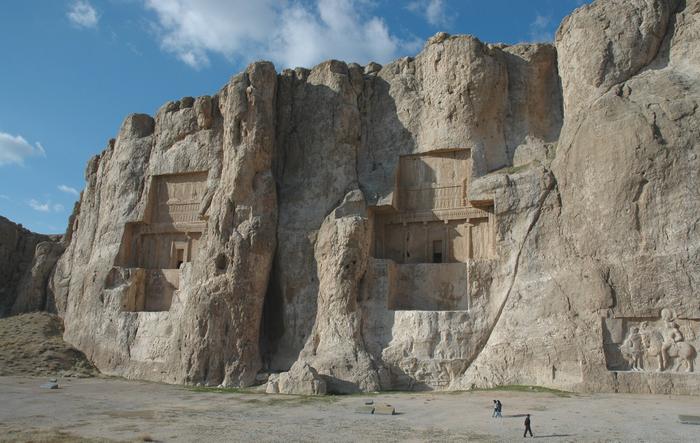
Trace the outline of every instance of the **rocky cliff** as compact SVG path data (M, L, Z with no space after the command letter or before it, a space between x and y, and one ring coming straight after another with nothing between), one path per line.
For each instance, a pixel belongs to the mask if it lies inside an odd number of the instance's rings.
M600 0L577 10L560 25L554 45L490 45L468 36L435 35L415 58L405 58L383 66L327 61L311 69L276 71L270 63L253 63L215 95L169 102L155 114L127 116L116 139L88 163L85 189L71 221L69 241L50 284L67 338L105 373L177 383L236 386L253 385L259 373L289 371L270 380L269 392L347 392L383 389L459 389L517 383L580 391L700 393L700 380L695 369L700 331L699 130L697 110L700 92L700 0Z
M63 251L63 245L56 236L51 236L34 233L0 216L0 317L18 313L47 310L53 312L53 297L48 286L51 273L58 259Z

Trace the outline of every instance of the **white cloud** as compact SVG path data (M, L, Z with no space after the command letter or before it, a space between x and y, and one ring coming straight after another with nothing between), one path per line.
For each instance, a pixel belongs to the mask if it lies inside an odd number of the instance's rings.
M99 20L99 17L94 7L86 0L75 0L72 4L67 14L67 16L74 25L85 28L96 28Z
M312 4L297 2L281 2L270 0L145 0L146 7L156 13L158 19L157 32L163 49L174 54L182 61L195 68L208 66L210 54L218 54L232 60L247 62L259 59L270 59L280 68L300 66L311 66L326 59L333 58L364 63L371 61L386 62L398 56L401 51L415 50L414 42L406 42L391 34L383 20L366 12L371 5L365 0L314 0Z
M9 196L2 194L0 194L0 199L5 200L11 201L9 200L11 200Z
M408 4L407 9L417 14L424 16L428 23L434 26L439 26L446 27L451 25L452 18L447 15L445 3L443 0L414 0Z
M386 62L396 57L403 44L399 39L391 35L384 21L377 17L364 17L358 12L357 3L349 0L319 0L315 11L305 9L299 5L292 6L283 16L278 34L272 44L269 56L284 67L311 66L321 61L332 58L353 62L366 63L370 61Z
M58 189L63 192L69 194L71 194L75 196L79 196L79 191L76 189L72 187L63 184L58 186Z
M31 208L37 211L42 212L50 212L50 205L48 202L44 203L40 203L40 202L34 199L31 199L28 203Z
M8 133L0 132L0 166L12 163L22 165L27 157L47 156L43 147L38 141L34 146L29 143L20 135L14 136Z
M552 21L550 16L544 16L540 14L537 14L534 20L530 24L529 28L530 32L530 42L543 42L548 43L554 41L554 30L551 29L551 25Z
M62 204L52 204L51 201L41 202L35 199L30 199L27 203L31 208L37 211L42 212L48 213L53 211L54 212L63 212L65 209Z
M274 0L145 0L146 7L156 13L159 22L158 31L163 49L173 53L182 61L195 68L209 64L208 52L218 53L230 58L241 56L255 45L265 40L275 27L278 10Z

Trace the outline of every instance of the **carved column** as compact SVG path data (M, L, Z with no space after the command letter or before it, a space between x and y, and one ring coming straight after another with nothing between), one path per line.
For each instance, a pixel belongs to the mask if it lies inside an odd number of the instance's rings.
M488 236L489 258L494 258L496 254L495 253L495 216L491 211L488 218Z
M466 269L467 267L466 278L467 282L466 283L466 291L467 307L467 311L471 311L471 296L470 291L471 285L470 287L471 280L470 282L469 263L470 259L466 259Z
M403 238L404 239L403 244L403 263L407 263L408 253L408 246L409 238L410 234L406 222L402 222L403 235L404 233Z
M471 225L468 220L465 224L466 238L467 245L466 246L466 253L467 259L472 259L473 257L472 240L472 225Z
M432 257L430 251L430 241L428 223L425 221L423 221L425 240L425 256L424 261L428 262L432 262Z
M449 242L450 235L449 234L449 220L445 220L444 223L445 223L445 227L443 245L441 253L442 253L443 259L443 263L447 263L448 262L449 250L450 249Z

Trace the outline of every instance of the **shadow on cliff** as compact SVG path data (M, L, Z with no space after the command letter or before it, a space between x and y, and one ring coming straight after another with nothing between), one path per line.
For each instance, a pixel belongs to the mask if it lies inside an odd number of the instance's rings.
M390 92L391 86L386 80L374 74L364 75L361 92L357 88L356 79L353 88L356 95L356 109L348 111L346 97L325 85L312 84L301 78L280 80L277 108L277 157L275 171L279 199L295 197L295 205L277 203L280 210L277 238L278 244L265 301L260 333L261 353L264 368L269 371L287 371L293 363L286 356L298 356L312 331L313 323L299 324L294 316L300 306L309 307L305 317L315 319L319 292L318 264L314 256L315 236L325 217L338 206L347 192L358 187L362 190L368 205L367 215L372 225L372 212L378 202L392 195L400 155L416 153L415 138L399 119L396 103ZM406 385L420 389L421 384L412 379L399 368L382 362L382 351L391 343L395 312L388 309L387 294L369 297L367 284L369 268L360 282L356 307L362 318L354 336L370 355L377 371L406 381ZM354 140L347 140L347 133L324 134L317 120L326 121L328 111L342 114L333 116L331 121L350 115L359 129ZM321 175L328 169L351 168L351 174L337 173L334 183L326 183L326 189L303 190L305 174ZM291 245L299 244L303 235L302 243L307 240L301 264L296 264L302 275L288 275L290 269L295 269L287 261L295 258L284 255ZM358 391L355 382L325 375L331 386L340 387L342 392ZM302 116L309 101L332 103L335 109L313 109ZM355 152L338 152L337 145L353 144ZM314 212L313 221L302 224L300 219L307 218L309 211ZM304 339L293 343L288 339L296 334ZM292 279L303 284L301 288L290 285ZM297 197L321 196L311 201ZM325 149L323 142L335 143ZM339 131L336 125L325 129ZM382 383L383 390L393 387ZM336 157L325 156L327 150ZM300 75L308 76L308 72L301 71ZM286 365L278 364L286 360Z
M556 48L549 45L537 45L538 50L529 59L517 52L502 51L508 67L508 106L506 114L503 119L507 166L513 166L517 149L522 146L532 144L532 138L539 140L535 145L544 144L538 149L545 149L541 155L547 156L547 145L555 144L559 138L563 123L563 89L557 66Z

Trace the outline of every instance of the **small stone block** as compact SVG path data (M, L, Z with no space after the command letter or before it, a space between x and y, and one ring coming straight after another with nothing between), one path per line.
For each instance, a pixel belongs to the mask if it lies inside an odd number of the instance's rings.
M372 405L374 404L373 400L365 400L364 403L366 405Z
M374 406L370 405L365 405L358 407L355 411L356 413L365 414L373 414L374 412Z
M374 414L377 415L394 415L395 413L395 409L393 406L386 404L382 404L384 405L379 405L375 406L374 410Z
M50 383L45 383L39 386L42 388L49 389L58 389L58 384L53 382L48 382Z
M683 424L687 424L700 425L700 416L683 415L679 415L679 421Z

